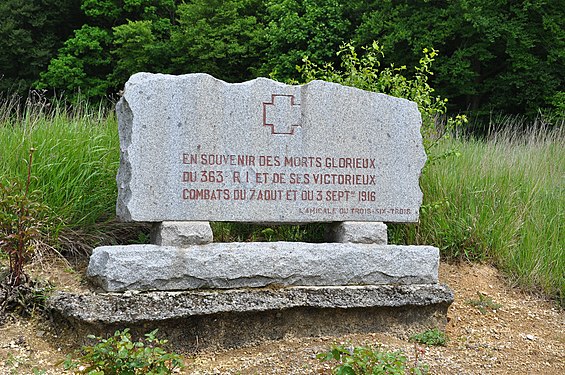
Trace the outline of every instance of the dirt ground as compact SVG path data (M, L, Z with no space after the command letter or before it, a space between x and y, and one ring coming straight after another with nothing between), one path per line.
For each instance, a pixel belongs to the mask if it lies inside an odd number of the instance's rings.
M316 354L326 351L335 343L345 343L349 345L379 345L391 351L403 350L412 363L415 359L415 352L420 351L420 362L428 364L432 374L565 374L565 312L553 302L530 294L526 294L510 286L496 269L486 265L453 264L442 264L440 268L440 279L455 291L455 301L449 309L447 330L448 342L446 347L429 347L418 345L383 334L357 335L300 339L293 338L250 347L185 355L186 368L180 373L187 374L331 374L330 364L318 362ZM32 320L12 319L0 327L0 374L66 374L60 363L72 349L73 343L64 342L53 334L48 323L37 318ZM84 287L79 274L69 271L67 265L59 264L46 266L36 265L36 271L62 289L72 290ZM469 301L479 301L478 293L484 295L483 300L491 300L500 306L495 309L487 308L484 314Z

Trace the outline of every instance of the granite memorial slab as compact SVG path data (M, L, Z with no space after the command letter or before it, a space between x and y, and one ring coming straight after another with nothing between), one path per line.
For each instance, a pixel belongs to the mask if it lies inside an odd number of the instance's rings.
M420 133L421 117L416 104L407 100L316 80L301 86L287 85L263 78L231 85L206 74L171 75L139 73L131 77L117 106L121 148L121 159L118 177L117 215L123 220L155 222L170 221L220 221L288 223L359 221L416 222L423 197L419 185L419 177L426 158Z

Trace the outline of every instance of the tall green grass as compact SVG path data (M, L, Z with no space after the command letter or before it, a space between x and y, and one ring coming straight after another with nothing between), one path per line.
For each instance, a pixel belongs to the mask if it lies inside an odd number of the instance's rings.
M32 175L31 189L40 191L43 202L58 219L59 228L78 228L88 226L113 215L116 196L115 176L119 161L119 146L116 120L113 114L103 107L90 107L86 102L69 110L64 103L49 104L45 101L28 102L24 109L17 109L16 99L7 98L0 105L0 177L25 179L29 148L35 148Z
M460 156L429 166L420 180L425 198L419 225L405 226L394 225L391 229L391 238L398 243L431 244L440 247L443 257L492 262L507 273L512 280L526 287L539 288L565 302L565 223L565 135L562 127L556 129L519 133L512 131L501 132L487 140L451 140L440 147L458 149Z

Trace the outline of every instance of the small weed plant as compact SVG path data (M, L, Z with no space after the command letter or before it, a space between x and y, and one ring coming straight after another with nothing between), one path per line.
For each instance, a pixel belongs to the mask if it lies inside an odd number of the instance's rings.
M363 375L368 374L375 375L379 374L402 375L407 374L428 374L429 370L427 365L419 363L419 357L421 351L416 350L416 359L413 366L409 365L406 355L401 351L394 351L394 352L383 350L378 346L364 346L350 347L342 345L334 345L330 351L322 353L317 356L320 361L332 361L337 363L331 373L338 375Z
M431 346L445 346L447 341L446 337L445 332L439 330L439 329L435 328L435 329L430 330L414 335L410 337L410 341Z
M65 370L77 371L81 374L96 375L152 375L171 374L175 369L184 367L180 355L166 351L162 346L166 344L168 340L160 340L156 337L157 329L145 335L145 338L138 341L133 341L128 328L121 331L116 331L114 335L107 339L90 335L89 338L98 340L98 343L92 346L84 346L79 357L75 358L68 356L64 363Z
M4 368L9 369L9 374L14 375L23 374L22 369L31 367L31 374L36 375L46 375L46 370L33 366L33 359L20 356L15 356L11 353L9 353L6 358L2 358Z
M32 280L26 275L24 267L33 254L35 243L41 233L41 229L47 226L48 220L46 213L48 208L42 204L38 192L30 190L30 183L32 179L33 147L29 152L29 156L25 183L16 178L11 179L5 178L0 179L0 250L1 258L7 258L9 263L9 269L4 277L4 272L0 272L0 315L0 325L10 311L23 316L33 316L37 311L42 311L47 297L50 291L50 286L45 283Z
M440 154L430 152L441 140L449 137L451 131L456 128L461 128L468 121L465 115L458 115L454 117L446 117L447 109L447 99L437 96L434 89L429 85L429 79L433 74L431 67L437 55L437 50L425 48L418 65L414 67L414 74L411 78L406 78L407 67L391 65L387 67L381 67L381 62L384 57L384 48L375 41L369 46L362 47L361 57L352 43L344 43L336 54L340 57L340 68L336 68L332 64L318 65L313 62L307 57L303 58L303 64L296 67L306 82L319 79L361 89L390 95L414 101L422 114L422 126L421 130L425 147L428 155L428 163L441 159L456 153L454 149ZM447 120L442 122L443 117Z
M494 302L492 298L480 292L477 291L478 299L474 299L467 301L468 304L477 308L481 314L485 315L491 312L495 311L501 308L502 306L501 304Z
M26 279L24 272L24 266L26 261L30 256L33 250L32 241L39 236L42 223L40 219L45 210L36 196L38 192L30 192L30 188L33 153L35 149L31 148L29 154L26 184L17 179L0 181L0 247L9 257L9 271L7 285L15 287L23 283Z

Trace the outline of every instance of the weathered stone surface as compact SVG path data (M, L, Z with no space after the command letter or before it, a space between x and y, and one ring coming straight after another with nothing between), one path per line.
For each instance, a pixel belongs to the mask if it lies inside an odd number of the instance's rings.
M292 336L297 337L359 333L388 332L403 337L432 328L445 328L447 307L453 302L453 293L448 287L436 284L420 285L391 285L335 287L291 287L279 289L268 289L200 291L77 295L59 292L48 300L48 307L57 325L65 330L72 326L77 339L83 339L88 334L106 335L127 327L140 335L156 328L176 346L182 349L196 350L212 347L232 347Z
M345 243L349 242L354 243L371 244L386 245L388 241L387 228L386 224L379 222L341 222L339 223L335 223L330 227L328 236L331 241L339 243Z
M50 306L65 311L65 315L89 322L98 321L109 323L133 323L156 320L161 320L198 315L208 315L229 312L245 312L279 310L297 307L332 308L378 307L422 306L453 301L453 293L447 286L436 284L418 284L412 285L326 286L300 286L281 288L241 289L170 292L126 293L111 293L76 295L60 291L50 301Z
M118 180L117 215L125 220L157 222L182 220L197 221L230 221L286 223L353 221L413 222L418 220L422 196L418 180L426 158L420 133L421 118L416 104L410 101L321 81L314 81L302 86L289 86L263 78L239 84L229 84L205 74L192 74L180 76L140 73L130 78L117 108L120 134L121 158Z
M429 246L385 246L354 244L272 242L268 243L219 243L183 248L146 245L112 246L95 248L86 274L97 284L107 291L144 290L182 290L204 288L231 288L298 285L312 286L333 285L410 284L432 284L438 282L439 249Z
M211 228L209 222L164 222L156 224L151 234L151 242L156 245L167 246L185 247L193 245L198 245L207 244L213 242L213 233Z

